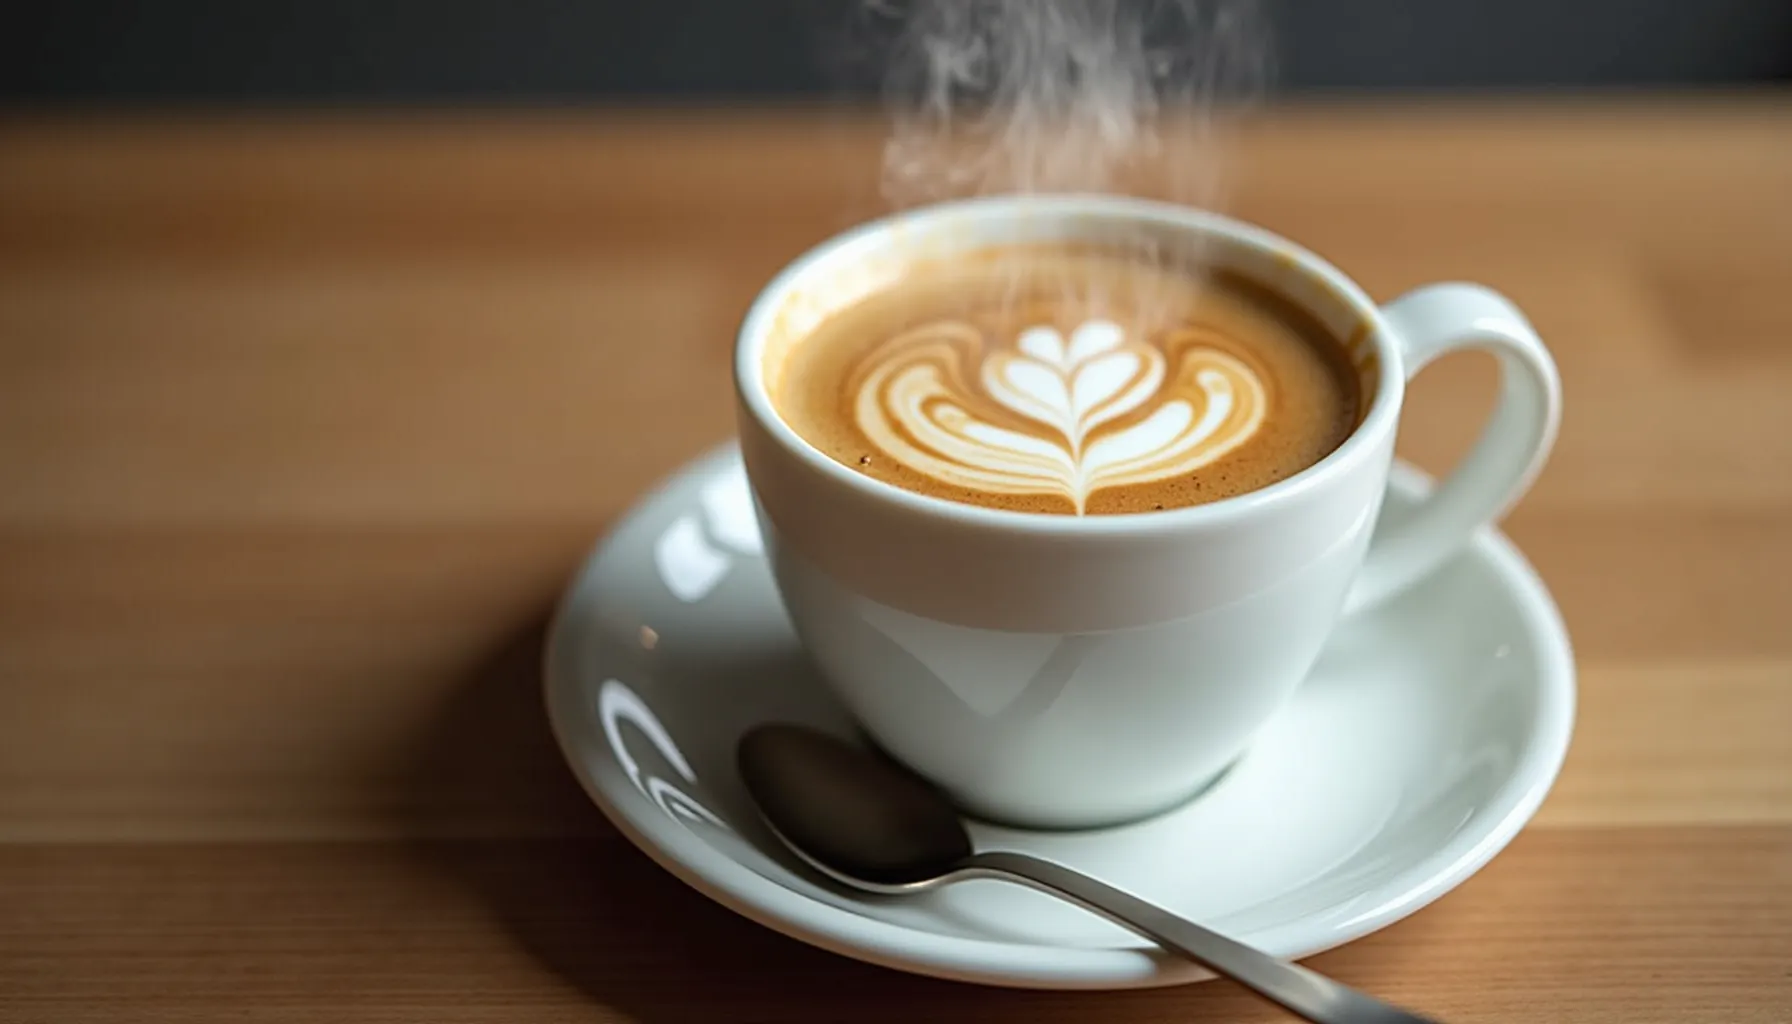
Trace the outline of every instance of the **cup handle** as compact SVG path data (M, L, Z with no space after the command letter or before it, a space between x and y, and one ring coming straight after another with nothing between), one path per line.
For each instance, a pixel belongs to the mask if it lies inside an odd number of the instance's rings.
M1400 351L1408 380L1438 356L1465 349L1490 350L1499 360L1501 385L1498 404L1471 451L1407 519L1379 528L1346 605L1347 613L1372 607L1420 580L1457 552L1480 526L1498 520L1526 491L1548 457L1557 432L1561 403L1559 375L1547 348L1517 307L1492 289L1465 283L1441 283L1413 290L1382 308Z

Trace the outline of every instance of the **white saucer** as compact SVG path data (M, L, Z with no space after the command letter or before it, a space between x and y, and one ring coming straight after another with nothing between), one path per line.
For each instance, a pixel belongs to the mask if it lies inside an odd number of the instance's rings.
M1574 669L1567 635L1547 590L1509 542L1490 529L1434 578L1336 634L1310 680L1229 774L1194 802L1155 819L1107 830L1054 834L972 825L979 847L1010 847L1061 860L1278 956L1301 958L1383 928L1451 890L1502 849L1534 813L1556 776L1569 742L1574 700ZM1022 887L989 881L966 882L920 898L880 899L837 889L794 863L761 826L734 771L733 745L746 728L766 720L800 721L853 735L849 721L810 668L785 619L764 560L738 455L731 445L687 467L640 503L603 543L569 586L549 637L545 659L547 708L562 751L590 796L628 837L665 868L725 906L789 935L851 957L920 973L989 984L1051 988L1116 988L1201 980L1207 973L1100 919ZM1426 484L1420 473L1399 466L1383 519L1397 519Z

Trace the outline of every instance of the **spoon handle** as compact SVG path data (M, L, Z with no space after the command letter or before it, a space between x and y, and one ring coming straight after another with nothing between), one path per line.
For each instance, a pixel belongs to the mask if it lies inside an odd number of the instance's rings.
M1051 862L1014 852L985 852L969 857L954 875L998 878L1024 884L1083 906L1137 932L1241 984L1313 1024L1435 1024L1439 1022L1391 1006L1294 963L1285 962L1230 939L1093 878Z

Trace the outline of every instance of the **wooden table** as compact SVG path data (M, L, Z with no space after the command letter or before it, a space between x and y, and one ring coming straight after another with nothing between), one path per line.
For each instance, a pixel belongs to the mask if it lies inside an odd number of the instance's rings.
M826 955L747 923L674 882L606 826L557 761L538 702L536 651L545 615L580 552L654 479L730 433L727 363L733 323L761 281L805 246L878 210L878 124L820 112L790 115L278 116L239 120L132 118L5 123L0 136L0 1021L1279 1021L1229 984L1100 996L1009 992L923 980ZM1683 102L1283 109L1246 133L1231 210L1313 245L1384 298L1432 278L1476 278L1517 298L1559 354L1568 411L1553 465L1507 525L1555 591L1575 639L1582 683L1578 730L1563 778L1533 826L1484 872L1414 918L1314 961L1344 980L1457 1021L1765 1024L1792 1020L1792 102L1747 97ZM1436 470L1461 451L1491 398L1491 366L1467 357L1424 373L1408 416L1404 454Z

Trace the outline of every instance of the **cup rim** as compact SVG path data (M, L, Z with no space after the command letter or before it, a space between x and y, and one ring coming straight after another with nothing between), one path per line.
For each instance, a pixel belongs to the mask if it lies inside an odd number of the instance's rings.
M737 400L769 437L805 467L869 499L915 514L965 527L1041 536L1126 536L1228 525L1298 499L1373 457L1379 440L1397 421L1406 381L1401 351L1379 306L1347 275L1314 252L1267 229L1211 210L1154 199L1103 194L1031 193L955 199L907 209L858 224L821 241L785 265L755 296L737 330L733 368ZM881 234L966 217L999 215L1003 209L1038 214L1141 220L1214 237L1293 263L1359 317L1377 357L1376 389L1368 411L1345 439L1321 460L1268 486L1207 503L1146 512L1104 515L1063 515L979 506L911 491L855 471L826 455L795 431L776 411L764 382L764 353L782 303L803 279L825 263Z

